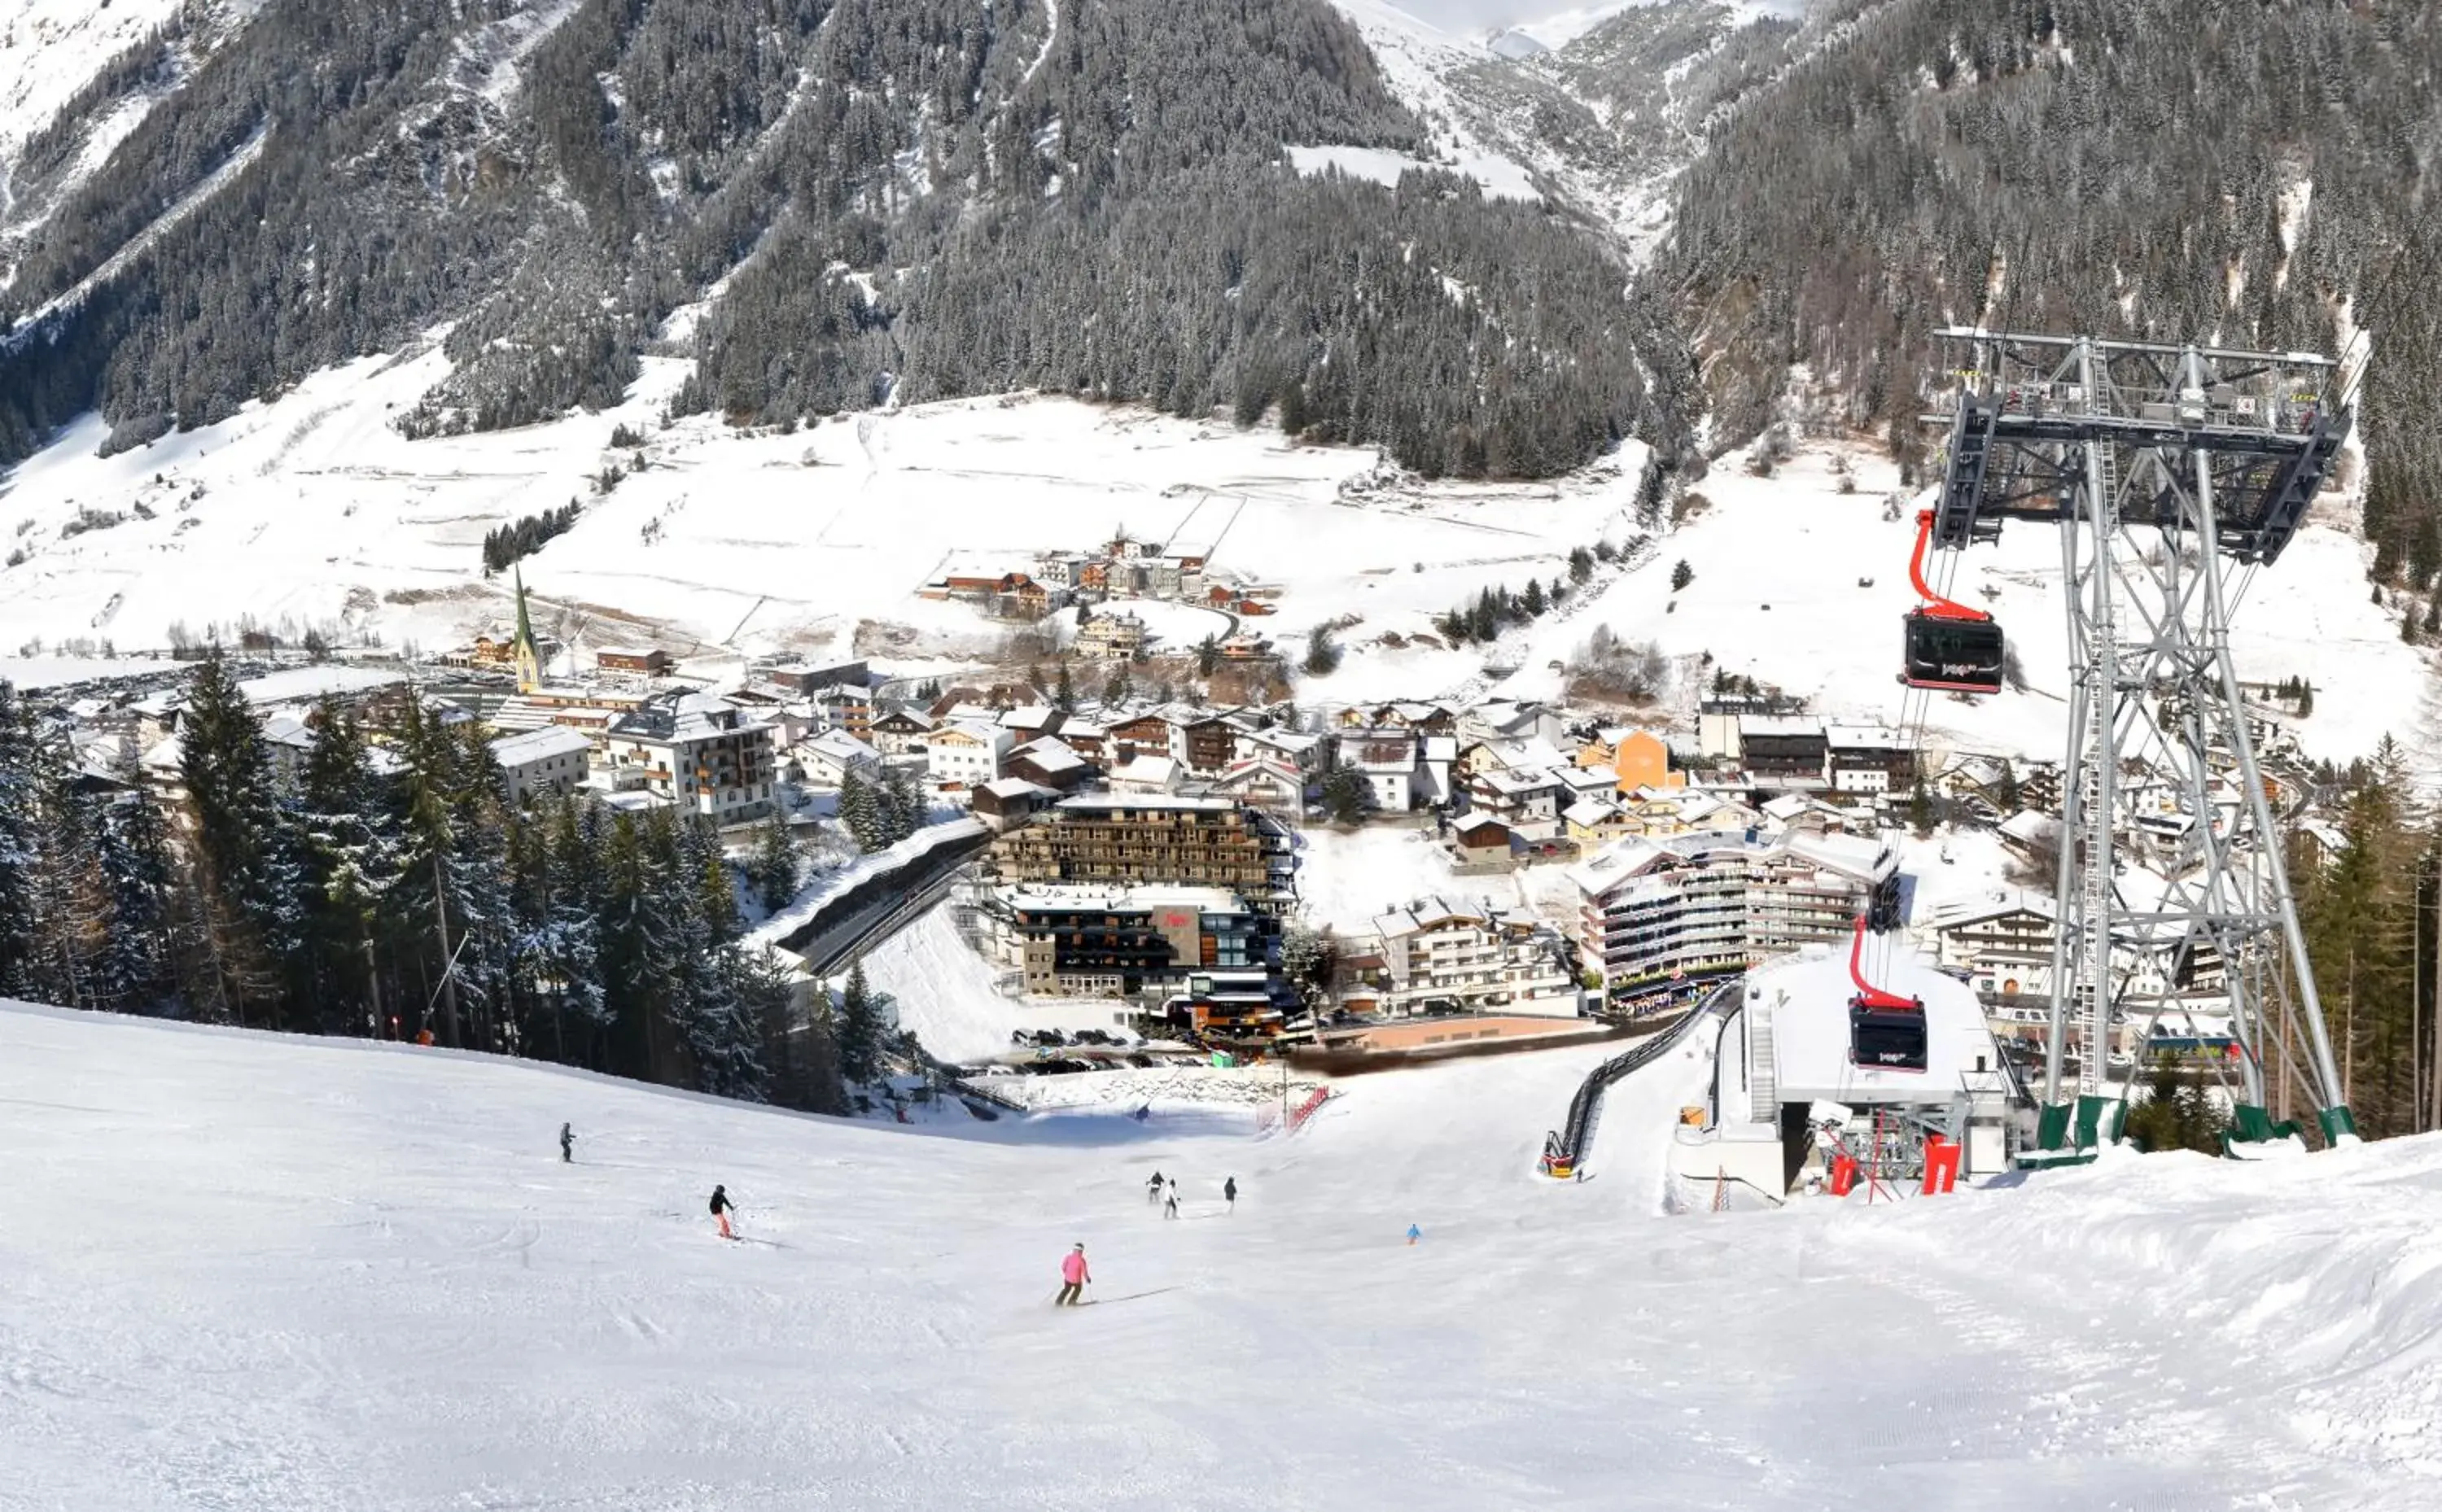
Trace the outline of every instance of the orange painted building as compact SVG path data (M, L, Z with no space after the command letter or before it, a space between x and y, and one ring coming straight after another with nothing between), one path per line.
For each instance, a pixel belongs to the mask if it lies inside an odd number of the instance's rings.
M1659 737L1645 731L1605 731L1595 742L1581 748L1576 757L1579 768L1609 768L1614 775L1617 792L1631 792L1641 788L1663 790L1685 787L1685 774L1670 770L1668 747Z

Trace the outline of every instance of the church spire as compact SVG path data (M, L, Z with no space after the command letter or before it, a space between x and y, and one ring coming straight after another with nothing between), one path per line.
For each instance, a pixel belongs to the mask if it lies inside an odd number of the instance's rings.
M516 628L512 648L519 694L531 694L541 688L542 677L538 650L532 631L526 593L520 569L515 572L516 613Z

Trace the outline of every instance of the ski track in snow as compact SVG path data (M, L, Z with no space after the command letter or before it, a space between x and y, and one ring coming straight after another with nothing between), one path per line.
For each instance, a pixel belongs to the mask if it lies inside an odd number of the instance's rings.
M256 1035L15 1007L0 1011L0 1256L11 1286L0 1345L0 1502L31 1507L857 1506L1808 1508L2429 1508L2441 1506L2428 1443L2442 1370L2442 1139L2249 1167L2133 1156L2012 1189L1894 1206L1808 1202L1783 1213L1664 1218L1657 1210L1670 1117L1707 1073L1704 1034L1613 1089L1584 1183L1533 1175L1541 1138L1603 1047L1356 1078L1296 1139L1250 1140L1225 1120L1075 1115L897 1128L804 1118L469 1054ZM1103 1307L1061 1317L1048 1307L1060 1254L1084 1240ZM720 1244L702 1206L715 1180L738 1196L746 1244ZM1180 1180L1184 1222L1158 1220L1140 1195L1154 1168ZM557 1161L559 1120L574 1122L578 1163ZM1255 1430L1298 1407L1294 1432Z

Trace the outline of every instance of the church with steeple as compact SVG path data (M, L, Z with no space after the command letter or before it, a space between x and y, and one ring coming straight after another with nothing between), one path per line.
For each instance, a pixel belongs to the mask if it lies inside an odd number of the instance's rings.
M516 609L516 628L511 647L518 691L521 695L531 695L539 691L543 683L541 662L532 629L526 593L519 570L515 578Z

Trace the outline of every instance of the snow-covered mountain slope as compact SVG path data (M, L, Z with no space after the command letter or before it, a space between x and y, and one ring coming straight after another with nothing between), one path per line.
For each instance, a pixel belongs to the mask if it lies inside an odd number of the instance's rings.
M1706 118L1776 64L1796 31L1786 7L1736 0L1659 0L1650 4L1607 4L1550 14L1505 29L1471 34L1435 25L1392 0L1332 0L1362 32L1394 93L1429 126L1443 162L1493 187L1520 174L1586 216L1632 255L1642 259L1667 233L1669 185L1699 151Z
M1733 453L1695 486L1705 503L1590 604L1525 629L1505 691L1539 697L1559 693L1563 679L1551 664L1569 660L1599 623L1629 642L1650 641L1684 667L1679 699L1690 704L1715 668L1801 695L1821 712L1896 724L1918 708L1931 747L2057 757L2065 743L2068 678L2058 532L2011 524L1996 544L1957 556L1952 596L1993 613L2006 630L2029 686L1978 701L1920 695L1908 705L1898 683L1903 616L1918 603L1906 571L1916 534L1914 500L1893 513L1885 502L1898 490L1896 468L1874 449L1844 444L1811 444L1769 479L1751 476ZM2342 762L2370 754L2387 733L2416 755L2422 769L2442 750L2442 719L2428 656L2401 640L2396 614L2371 603L2363 586L2369 550L2357 536L2325 520L2304 528L2275 565L2248 575L2234 597L2233 659L2243 681L2271 683L2302 676L2317 690L2312 716L2286 723L2307 756ZM1680 561L1694 574L1684 591L1669 586ZM2355 512L2336 502L2318 517Z
M1038 551L1085 549L1116 529L1205 552L1212 577L1278 588L1277 614L1245 623L1262 634L1298 637L1327 620L1412 632L1492 582L1552 578L1572 548L1621 532L1642 448L1581 476L1528 486L1403 483L1371 449L1286 446L1277 433L1043 397L959 401L743 435L705 416L663 428L659 410L690 365L654 358L626 406L522 429L409 442L387 422L446 372L446 358L429 352L319 373L276 402L135 451L99 458L100 421L86 421L18 470L0 501L21 563L0 569L0 647L109 639L127 651L240 619L439 648L504 623L507 585L480 575L485 532L578 499L586 507L576 526L523 563L523 577L565 637L592 620L593 645L652 635L699 652L850 648L901 659L990 654L1010 629L964 605L920 600L920 585L964 561L1026 568ZM1382 664L1379 696L1441 689L1474 673L1475 656L1416 651ZM602 497L595 485L606 465L632 469L645 461ZM646 437L641 448L610 448L623 425ZM1348 696L1368 696L1351 666Z
M17 0L0 22L0 162L6 162L9 149L48 124L65 104L113 60L171 20L182 8L183 0L118 0L105 6L93 0Z
M251 0L22 0L0 19L0 291L13 277L17 250L137 127L155 106L189 80L196 64L256 8Z
M2433 1508L2442 1412L2442 1141L2407 1140L2269 1166L2139 1157L2012 1189L1875 1207L1817 1202L1776 1215L1663 1218L1660 1169L1673 1110L1707 1070L1700 1049L1678 1052L1613 1091L1587 1183L1537 1177L1532 1157L1595 1048L1357 1079L1295 1142L1257 1141L1243 1112L939 1122L905 1129L806 1119L473 1055L0 1010L0 1248L11 1299L0 1338L0 1480L12 1504L121 1508L931 1506L1572 1508L2062 1507ZM1083 1241L1095 1275L1087 1309L1051 1310L1060 1256ZM743 1244L715 1238L703 1204L718 1181L741 1204ZM1159 1220L1141 1194L1155 1169L1181 1182L1183 1219ZM574 1124L577 1163L557 1161L560 1121Z
M1242 622L1297 658L1316 627L1333 625L1347 657L1335 674L1300 680L1301 700L1342 703L1493 691L1550 698L1598 625L1676 660L1677 681L1656 716L1680 725L1716 668L1783 688L1833 717L1897 722L1904 712L1895 675L1915 505L1884 519L1896 470L1872 447L1813 443L1768 480L1725 458L1696 488L1707 504L1665 537L1642 544L1632 502L1645 450L1632 443L1599 466L1544 484L1423 483L1382 466L1372 449L1285 445L1276 432L1039 396L957 401L845 418L795 430L738 431L707 416L664 425L660 411L689 364L654 358L624 406L521 429L409 442L387 424L446 370L432 349L325 373L228 421L103 459L99 420L82 423L0 486L0 538L24 559L0 568L0 650L139 651L250 624L435 652L506 625L507 583L481 574L485 533L577 500L579 522L521 564L548 630L579 648L647 638L700 658L829 650L948 670L995 658L1011 627L917 591L961 563L1024 569L1040 551L1084 548L1117 529L1208 553L1214 578L1280 590L1273 614ZM2319 690L2314 715L2292 725L2308 755L2346 761L2392 735L2420 756L2442 748L2427 662L2362 592L2365 547L2343 529L2315 524L2239 600L2235 657L2251 682L2306 676ZM2062 748L2067 682L2055 537L2015 526L1959 560L1958 594L1993 610L2012 637L2030 688L1974 703L1935 699L1923 714L1934 746L2051 756ZM1566 605L1486 648L1450 649L1434 638L1434 617L1491 588L1565 577L1570 550L1607 539L1632 551ZM1668 588L1679 560L1696 574L1683 592ZM610 446L622 426L644 437L642 447ZM608 465L627 472L608 496L596 484Z

